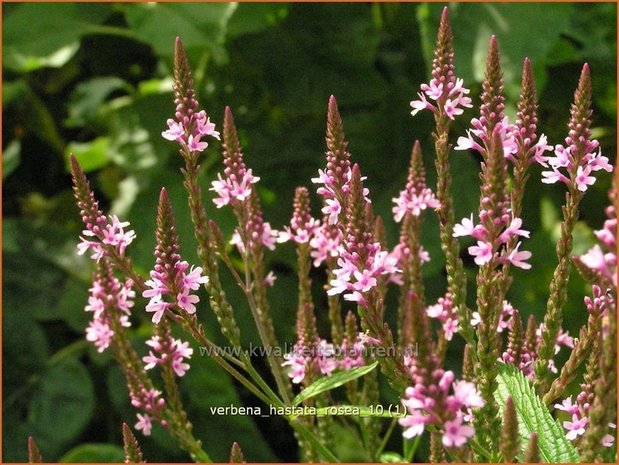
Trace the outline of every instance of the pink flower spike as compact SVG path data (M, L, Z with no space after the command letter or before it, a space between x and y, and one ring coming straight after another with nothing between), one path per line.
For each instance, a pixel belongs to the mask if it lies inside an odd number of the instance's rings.
M577 404L573 404L571 395L568 398L564 399L562 403L560 404L555 404L554 407L559 410L564 411L570 414L570 415L574 415L578 413L579 411L579 405Z
M462 420L460 417L456 417L453 421L447 421L444 425L444 433L442 439L443 445L448 448L455 447L459 447L465 444L469 438L473 436L475 432L474 428L470 426L462 424Z
M484 241L478 241L476 246L470 246L468 249L469 254L475 257L474 261L478 265L483 265L491 261L493 257L493 249L492 244Z

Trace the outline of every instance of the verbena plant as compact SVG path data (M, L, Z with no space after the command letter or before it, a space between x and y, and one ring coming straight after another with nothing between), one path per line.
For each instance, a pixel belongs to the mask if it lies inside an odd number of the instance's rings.
M401 225L399 242L393 249L386 243L382 218L374 213L361 170L349 152L335 97L327 103L326 166L311 180L324 204L320 220L311 215L309 188L296 188L290 224L278 232L264 219L256 186L260 178L246 165L231 110L226 108L221 134L195 98L190 67L180 39L176 43L174 62L175 112L162 136L177 144L185 165L181 172L188 199L200 263L191 265L182 259L172 206L165 188L161 189L156 220L155 266L147 278L134 269L127 248L136 239L127 222L103 214L75 157L70 158L75 195L85 227L77 252L90 254L96 265L86 311L94 315L85 334L101 353L109 349L124 373L137 420L133 428L145 436L160 424L196 462L212 461L195 436L183 405L177 381L188 371L197 346L269 409L285 418L297 437L302 461L339 461L331 434L336 422L345 421L370 461L413 461L422 436L428 435L431 462L568 462L615 461L616 383L616 214L612 205L606 211L608 218L596 235L600 243L580 257L572 257L572 239L581 200L598 176L613 169L591 134L591 83L589 66L584 64L570 111L567 138L553 147L538 130L535 83L530 61L525 59L516 121L512 125L506 117L498 42L491 36L478 116L453 149L476 151L481 158L479 210L457 223L454 213L454 190L471 187L452 186L450 171L450 126L474 102L454 70L451 29L446 8L439 26L431 77L411 103L413 115L427 109L435 115L436 190L427 187L419 142L414 143L406 186L394 200L393 219ZM530 165L543 165L542 182L561 186L566 192L555 268L543 322L525 321L506 298L513 281L512 268L531 269L525 240L531 237L521 218ZM297 249L298 297L296 304L297 341L282 351L269 311L268 289L276 280L264 257L281 242ZM430 305L424 297L422 265L430 259L422 244L421 226L424 209L438 215L441 248L445 256L447 281L446 294ZM576 338L562 330L562 317L572 265L591 286L591 295L583 301L589 318ZM139 295L148 301L145 308L153 323L146 356L140 358L127 332ZM211 138L222 139L224 170L207 190L199 182L200 157ZM249 312L254 321L272 377L266 379L243 344L237 320ZM205 209L206 190L218 208L231 208L239 222L231 238L225 237ZM461 257L460 237L466 237L467 251L477 265L475 306L467 306L467 279ZM212 309L230 346L220 347L209 339L196 313ZM228 272L246 296L247 308L233 308L219 277ZM446 350L456 336L465 342L458 375L444 367ZM311 267L326 272L326 309L313 302ZM129 426L123 425L126 461L142 462L139 444ZM379 395L379 370L401 399L401 404L384 406ZM326 339L317 333L316 313L328 313L332 333ZM386 450L391 434L403 435L403 450L397 453ZM553 358L563 346L571 352L560 369ZM231 462L243 461L240 445L231 443ZM397 308L385 307L387 292L398 292ZM33 438L29 445L31 461L41 461ZM202 305L196 292L204 286L210 305ZM397 316L395 329L384 321L387 311ZM578 396L568 395L582 372Z

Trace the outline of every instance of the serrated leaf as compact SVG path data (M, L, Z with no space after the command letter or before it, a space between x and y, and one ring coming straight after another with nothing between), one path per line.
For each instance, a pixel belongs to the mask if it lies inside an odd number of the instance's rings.
M361 367L357 367L347 371L342 371L334 374L328 377L322 378L303 389L293 400L293 405L298 405L304 401L313 397L323 392L334 389L362 376L369 373L376 368L379 362L375 362L369 365Z
M523 451L526 446L530 437L533 432L537 433L540 455L544 462L553 463L572 463L580 461L577 451L567 438L561 425L552 416L535 392L533 388L521 371L509 365L501 365L498 378L498 387L495 393L495 397L500 406L504 407L507 397L511 396L517 411L519 430Z

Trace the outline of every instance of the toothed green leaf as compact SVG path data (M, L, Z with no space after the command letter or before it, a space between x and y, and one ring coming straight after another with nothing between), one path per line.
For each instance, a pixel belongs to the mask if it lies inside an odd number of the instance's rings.
M531 385L521 371L509 365L501 365L498 378L498 388L495 392L495 397L500 406L504 406L508 396L512 397L517 412L519 431L521 437L522 453L528 442L532 432L537 432L540 456L544 462L553 463L572 463L580 461L577 451L567 438L562 426L551 415L547 407L543 404Z

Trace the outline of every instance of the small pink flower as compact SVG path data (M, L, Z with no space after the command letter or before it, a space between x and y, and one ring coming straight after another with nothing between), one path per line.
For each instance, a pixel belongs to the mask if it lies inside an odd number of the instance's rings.
M188 313L192 314L196 312L195 304L199 302L200 300L198 296L189 294L189 289L185 289L182 293L177 294L177 305Z
M588 418L584 417L582 418L578 418L578 415L574 414L572 416L572 421L564 421L563 424L564 428L568 431L566 435L567 439L571 441L575 440L579 436L583 435L586 427L588 423Z
M474 260L477 265L483 265L491 261L493 257L493 249L492 244L484 241L478 241L476 246L470 246L468 249L469 254L470 254L476 258Z
M162 137L168 140L173 141L181 142L185 131L182 124L178 123L172 119L168 119L167 122L169 129L161 133Z
M165 311L171 306L171 304L157 299L151 299L150 303L145 307L146 312L150 312L154 313L152 319L152 323L158 324L161 320Z
M522 226L522 219L516 217L512 219L510 224L503 232L499 237L499 239L502 243L506 243L513 237L518 236L522 236L528 238L530 237L530 232L519 228Z
M465 407L474 408L484 407L484 401L473 383L465 381L455 381L453 384L454 398Z
M322 213L328 216L328 223L332 225L337 224L338 218L342 208L338 200L334 198L325 200L326 206L322 208Z
M89 325L86 329L86 339L94 344L98 352L100 353L107 349L111 343L114 332L109 326L108 324L96 319L89 323Z
M411 115L415 116L419 111L426 109L434 111L436 110L436 107L429 103L427 99L424 94L418 92L419 100L414 100L409 103L412 108Z
M596 179L595 177L589 175L591 172L591 167L589 166L584 167L580 166L577 169L577 174L575 180L576 185L579 190L583 192L587 190L588 186L594 184Z
M518 251L519 247L521 244L519 241L515 248L508 254L507 260L514 266L524 269L530 269L532 266L524 261L527 260L532 256L532 253L528 251L521 251L523 252Z
M405 428L404 432L402 434L404 438L409 439L422 434L425 428L425 425L428 421L429 417L418 413L414 413L399 419L399 424Z
M572 401L572 397L571 396L565 399L564 399L562 403L560 404L555 404L554 407L559 410L564 411L570 414L571 415L575 415L579 413L579 408L578 404L574 404Z
M474 435L475 431L473 427L462 424L462 419L458 416L452 421L445 422L444 427L444 433L442 439L443 445L448 448L455 447L460 447L466 443L468 439Z
M141 430L144 435L148 437L151 433L152 427L152 421L151 417L147 414L143 414L137 413L138 422L134 426L136 430Z

